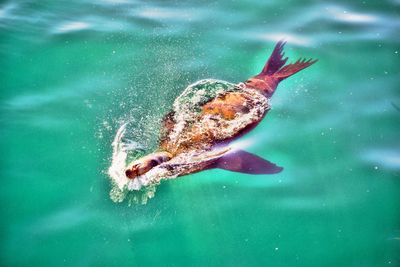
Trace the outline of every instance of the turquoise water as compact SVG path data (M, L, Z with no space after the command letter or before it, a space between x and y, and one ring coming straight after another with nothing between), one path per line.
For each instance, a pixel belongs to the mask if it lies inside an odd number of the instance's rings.
M0 5L0 88L1 208L0 266L400 266L400 157L399 128L400 116L399 77L400 35L399 1L233 1L151 2L102 0L98 1L3 1ZM214 169L163 182L146 205L130 205L127 201L115 204L110 198L111 182L106 172L111 163L111 143L119 127L127 120L134 124L130 137L151 152L157 145L158 122L184 88L197 80L209 78L240 82L259 72L277 40L287 39L286 53L293 61L301 56L319 58L318 63L281 83L271 102L273 108L259 126L243 139L253 143L246 149L285 168L280 174L253 176Z

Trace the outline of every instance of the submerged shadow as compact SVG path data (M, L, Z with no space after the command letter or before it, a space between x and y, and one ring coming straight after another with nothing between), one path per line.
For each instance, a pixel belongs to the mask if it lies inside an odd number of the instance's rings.
M269 161L258 156L242 150L235 150L225 155L219 159L208 168L218 168L235 172L250 174L275 174L280 172L284 169Z

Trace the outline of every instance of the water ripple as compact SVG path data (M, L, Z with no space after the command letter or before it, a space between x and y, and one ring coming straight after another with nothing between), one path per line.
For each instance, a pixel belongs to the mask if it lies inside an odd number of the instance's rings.
M66 22L56 27L54 31L56 33L63 33L88 29L92 26L89 23L81 21L75 21L73 22Z
M365 161L378 165L373 167L377 170L380 165L389 169L400 170L400 154L399 149L386 149L380 148L378 149L371 149L367 151L362 154L362 157Z
M285 39L292 44L305 47L317 44L337 42L348 42L358 40L380 40L389 36L393 39L397 35L396 33L400 24L400 19L389 15L377 12L365 12L347 7L343 5L322 4L309 7L305 7L294 14L295 19L283 21L272 21L268 23L268 28L264 25L253 28L246 28L242 34L252 40L271 41L276 41L281 39Z
M40 220L33 224L34 232L38 233L46 233L56 231L60 231L73 228L85 223L90 220L94 216L88 211L81 206L79 207L70 207L61 209L40 218Z
M290 44L302 46L309 46L313 44L313 42L311 38L309 38L302 36L290 33L280 32L271 32L273 33L258 34L252 35L261 40L264 40L276 42L282 40L284 40L290 43Z
M17 5L14 3L9 3L5 5L1 8L0 9L0 20L9 18L11 14L10 14L16 7L17 9Z
M379 17L375 15L364 13L350 11L345 8L338 6L329 6L325 8L327 12L328 13L337 21L341 21L351 23L371 23L379 21Z
M196 14L193 10L185 9L168 8L162 7L144 7L146 8L141 8L137 10L135 10L134 15L137 16L151 19L168 20L186 20L190 21L197 18Z

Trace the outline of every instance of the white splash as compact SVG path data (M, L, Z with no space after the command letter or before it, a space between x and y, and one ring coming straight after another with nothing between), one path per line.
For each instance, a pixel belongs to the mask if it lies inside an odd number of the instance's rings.
M121 191L124 187L130 180L126 177L125 173L125 169L127 165L126 161L128 156L128 151L136 149L141 149L142 147L138 143L131 141L127 143L123 141L126 131L126 127L128 123L124 123L118 130L112 144L113 151L112 156L112 161L111 165L108 170L108 174L112 179Z

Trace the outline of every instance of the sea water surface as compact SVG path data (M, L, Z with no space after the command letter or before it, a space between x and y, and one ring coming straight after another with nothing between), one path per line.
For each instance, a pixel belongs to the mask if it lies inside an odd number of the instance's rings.
M0 266L361 266L400 266L400 34L400 2L396 0L368 1L160 1L110 0L88 1L48 1L10 0L0 2L0 171L1 179ZM213 78L238 83L259 72L277 41L283 38L287 41L286 54L293 61L302 56L320 59L316 64L281 83L271 102L272 109L258 127L242 140L249 144L245 149L285 168L280 174L255 176L214 169L163 182L156 189L155 196L144 205L113 202L110 198L111 183L107 173L112 157L112 142L119 128L128 121L132 126L128 137L146 153L157 148L159 121L170 108L175 98L190 84L204 78Z

